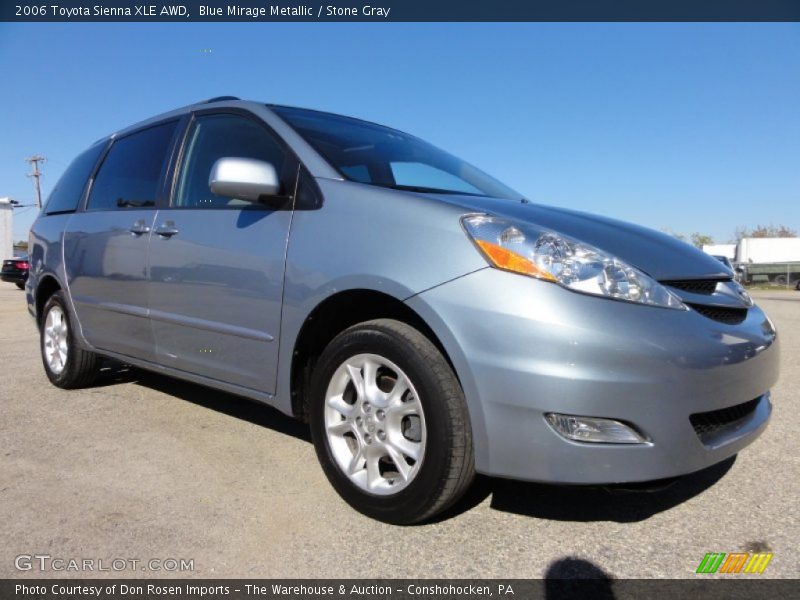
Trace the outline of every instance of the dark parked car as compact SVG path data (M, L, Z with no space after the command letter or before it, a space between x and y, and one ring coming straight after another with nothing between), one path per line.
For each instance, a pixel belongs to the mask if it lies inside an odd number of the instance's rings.
M24 289L26 280L27 280L29 271L29 264L27 256L22 256L9 259L3 261L2 271L0 273L0 279L5 282L15 283L19 289Z

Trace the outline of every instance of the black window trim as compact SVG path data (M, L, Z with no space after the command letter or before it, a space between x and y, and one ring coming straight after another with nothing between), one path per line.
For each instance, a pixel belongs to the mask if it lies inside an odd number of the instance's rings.
M180 141L174 153L166 179L168 183L163 206L159 206L159 210L181 211L186 210L254 210L273 211L278 210L277 206L256 202L249 205L223 206L175 206L179 174L184 161L190 136L199 117L219 115L233 115L242 117L252 121L259 126L278 143L279 147L286 153L286 162L280 174L281 179L289 189L290 193L285 196L279 196L275 198L285 198L287 204L281 209L286 210L294 210L300 170L302 162L286 141L270 126L260 117L249 110L233 107L219 107L213 108L198 109L187 114L184 127L180 133Z
M101 155L90 176L79 209L75 212L108 212L138 210L157 210L163 197L170 166L176 147L176 142L180 139L186 116L172 116L126 132L121 135L113 135L108 138L107 145ZM97 175L111 150L117 142L131 136L169 123L176 123L176 128L167 150L166 159L163 164L157 187L157 196L153 206L131 207L89 208L89 201Z

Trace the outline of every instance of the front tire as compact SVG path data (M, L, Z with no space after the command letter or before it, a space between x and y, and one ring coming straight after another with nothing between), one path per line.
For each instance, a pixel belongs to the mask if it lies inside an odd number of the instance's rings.
M329 480L341 496L355 509L372 518L395 524L409 524L425 520L446 509L462 496L475 476L471 426L462 390L451 368L439 350L420 332L404 323L388 319L379 319L352 326L333 339L323 352L312 376L310 407L311 432L318 457Z
M95 381L99 373L99 356L81 348L77 342L63 291L57 291L49 298L44 307L40 325L40 349L45 372L49 380L58 387L68 389L87 387Z

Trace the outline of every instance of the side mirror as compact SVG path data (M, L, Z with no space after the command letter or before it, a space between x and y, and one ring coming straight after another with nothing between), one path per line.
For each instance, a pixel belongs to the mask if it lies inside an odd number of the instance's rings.
M255 159L236 157L224 157L217 160L212 167L209 178L209 188L216 195L252 201L259 201L264 197L275 196L280 193L280 180L273 164Z

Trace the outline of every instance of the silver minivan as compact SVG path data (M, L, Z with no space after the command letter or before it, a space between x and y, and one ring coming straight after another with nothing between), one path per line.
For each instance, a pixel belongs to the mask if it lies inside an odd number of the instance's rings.
M719 261L670 236L612 219L536 204L465 162L401 131L344 116L222 97L169 112L101 139L73 161L54 189L31 231L27 301L40 330L43 364L50 381L63 389L90 385L97 377L102 356L260 401L309 423L318 457L333 486L356 510L391 523L411 523L428 519L457 501L477 473L524 480L576 484L643 482L694 472L733 456L763 432L771 411L770 390L779 375L775 327Z

